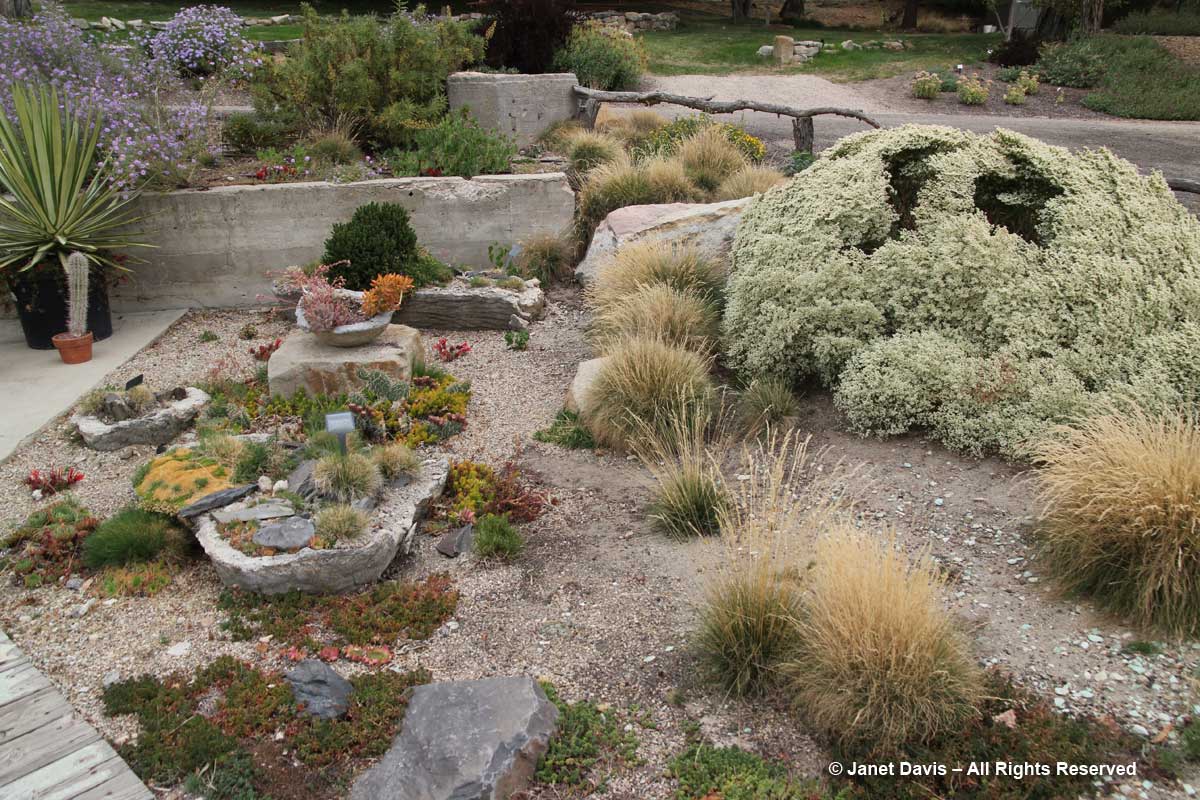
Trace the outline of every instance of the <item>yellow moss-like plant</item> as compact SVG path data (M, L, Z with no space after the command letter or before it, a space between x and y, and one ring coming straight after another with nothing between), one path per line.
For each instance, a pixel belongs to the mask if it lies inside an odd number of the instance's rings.
M135 486L135 490L144 508L171 513L209 494L232 487L227 469L213 459L199 456L189 449L180 448L155 458Z

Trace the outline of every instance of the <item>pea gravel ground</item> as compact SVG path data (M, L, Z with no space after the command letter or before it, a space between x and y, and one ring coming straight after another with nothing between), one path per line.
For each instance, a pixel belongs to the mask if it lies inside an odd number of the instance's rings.
M735 744L790 764L799 775L820 776L827 760L819 744L778 697L747 703L724 698L702 682L690 643L703 574L720 554L716 542L673 543L651 532L644 515L654 483L642 466L620 455L564 450L532 441L531 434L554 418L577 364L591 355L584 335L586 316L574 291L555 290L547 319L535 325L527 352L508 351L499 332L424 331L427 348L440 336L471 343L473 352L448 367L474 385L468 429L446 448L455 456L500 464L511 459L555 501L538 521L523 527L527 549L509 566L440 557L429 534L420 535L413 557L394 562L388 577L413 578L448 570L462 596L455 618L427 642L399 643L393 669L427 667L439 681L523 672L554 681L566 698L604 703L640 741L638 764L605 764L595 777L609 798L668 798L675 789L665 766L695 725L718 744ZM1028 529L1035 512L1029 482L1020 468L999 461L963 459L916 435L878 442L845 434L827 396L806 398L799 430L812 434L822 465L857 464L870 479L861 491L861 521L865 527L896 530L902 544L913 552L928 547L955 577L945 602L974 635L981 661L1014 671L1019 680L1064 709L1106 716L1141 737L1166 736L1197 712L1194 679L1200 652L1192 643L1161 643L1158 656L1133 655L1125 647L1143 636L1079 603L1054 596L1028 546ZM271 643L234 643L219 629L219 582L207 563L196 563L155 598L94 599L89 592L52 587L29 591L6 581L0 587L0 624L92 723L118 744L136 733L128 720L104 717L99 701L104 677L189 670L226 653L272 668L284 667ZM114 384L142 372L155 387L195 381L220 361L252 369L249 347L286 334L289 325L259 310L189 313L160 340L109 376ZM60 422L0 467L0 521L17 522L35 505L19 482L29 469L72 464L88 474L77 493L94 510L107 515L131 499L130 474L153 454L149 447L102 455L83 448ZM1183 797L1192 793L1188 784L1156 785L1137 781L1110 790L1131 797ZM538 787L532 798L568 796L553 788ZM257 329L253 343L237 335L249 323ZM219 341L200 343L202 331L213 331Z

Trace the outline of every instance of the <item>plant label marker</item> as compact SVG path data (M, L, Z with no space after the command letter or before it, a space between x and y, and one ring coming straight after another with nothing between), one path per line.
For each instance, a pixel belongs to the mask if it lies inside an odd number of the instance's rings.
M342 454L346 454L347 451L346 440L347 435L355 430L354 417L351 412L338 412L325 415L325 420L326 430L331 433L337 436Z

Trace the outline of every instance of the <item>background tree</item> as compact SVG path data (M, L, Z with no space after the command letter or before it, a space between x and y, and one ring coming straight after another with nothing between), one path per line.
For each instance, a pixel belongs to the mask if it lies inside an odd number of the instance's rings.
M29 17L32 13L32 4L31 0L0 0L0 17L15 18Z

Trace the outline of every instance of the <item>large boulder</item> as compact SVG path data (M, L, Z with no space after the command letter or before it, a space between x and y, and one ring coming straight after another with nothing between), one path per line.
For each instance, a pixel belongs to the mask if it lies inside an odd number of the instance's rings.
M294 590L318 594L346 592L375 583L396 556L410 551L417 524L427 511L431 501L442 494L449 471L448 459L438 457L423 461L420 473L404 485L394 484L386 492L384 501L373 511L371 528L358 537L327 549L300 548L298 552L264 556L251 556L235 548L218 532L217 523L211 514L200 516L196 527L196 538L212 562L223 585L262 594L275 595Z
M584 259L576 269L575 276L584 286L594 280L599 271L612 257L620 247L632 242L655 241L692 246L708 257L727 260L740 218L755 198L748 198L705 204L672 204L631 206L615 210L598 226Z
M109 424L95 416L81 415L73 417L72 421L86 444L93 449L103 451L114 451L133 445L162 445L170 442L187 428L209 400L208 394L196 387L188 387L182 398L169 403L144 416L126 419Z
M568 391L564 405L566 410L578 413L587 403L587 396L607 357L597 357L580 363Z
M372 343L354 347L333 347L320 343L314 335L295 329L268 361L268 379L271 395L289 397L302 388L311 395L322 394L335 395L357 389L362 383L358 375L361 370L378 370L397 380L409 380L413 362L421 351L421 337L418 331L408 326L392 324Z
M558 712L537 683L529 677L504 677L417 686L407 708L402 730L380 762L357 780L351 791L351 800L503 800L529 787L539 758L545 753L557 722Z

